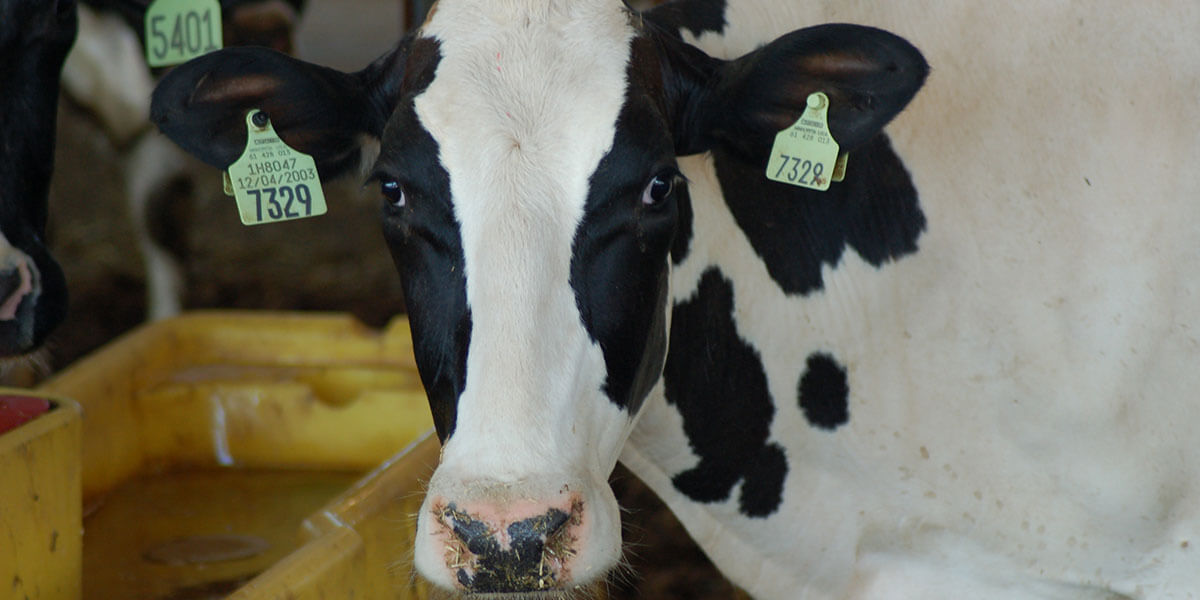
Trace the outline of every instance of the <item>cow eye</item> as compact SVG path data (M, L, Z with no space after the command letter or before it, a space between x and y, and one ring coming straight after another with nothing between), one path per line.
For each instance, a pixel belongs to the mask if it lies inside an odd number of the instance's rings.
M393 207L400 208L406 206L406 196L403 187L398 181L391 179L383 179L380 181L381 193Z
M643 205L650 207L657 206L663 203L673 192L677 176L675 172L663 172L654 176L647 185L641 198Z

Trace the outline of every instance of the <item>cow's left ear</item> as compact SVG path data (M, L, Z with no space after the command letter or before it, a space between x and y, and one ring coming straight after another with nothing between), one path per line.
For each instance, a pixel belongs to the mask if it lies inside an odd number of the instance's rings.
M776 134L793 124L804 111L809 94L822 91L831 99L828 114L830 132L845 152L852 151L872 138L907 105L922 85L930 69L919 51L904 39L878 28L832 23L794 31L736 60L724 62L705 57L710 64L697 66L695 53L669 60L672 69L686 72L676 76L676 84L698 76L707 79L684 85L689 90L675 106L689 117L676 120L679 155L700 152L718 144L754 162L765 162Z
M290 146L314 157L322 179L334 178L360 166L363 138L379 138L393 106L403 78L409 39L405 39L399 46L358 73L347 73L302 61L272 50L253 47L230 47L192 60L169 71L154 91L151 104L151 122L187 152L220 169L225 169L242 155L247 139L245 117L254 108L267 113L277 134Z

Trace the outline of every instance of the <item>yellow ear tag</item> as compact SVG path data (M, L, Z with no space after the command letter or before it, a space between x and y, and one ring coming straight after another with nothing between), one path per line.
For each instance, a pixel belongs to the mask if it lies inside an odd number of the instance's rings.
M151 67L158 67L174 65L222 48L222 16L219 0L154 0L147 9L144 18L146 60Z
M816 92L808 96L806 110L794 124L776 135L766 171L766 178L778 182L821 191L827 190L833 177L838 156L839 146L828 130L827 113L830 102L824 93Z
M255 225L318 216L326 213L327 208L314 159L290 147L278 137L266 113L253 109L246 116L248 133L247 144L242 156L229 167L226 177L237 203L242 224Z

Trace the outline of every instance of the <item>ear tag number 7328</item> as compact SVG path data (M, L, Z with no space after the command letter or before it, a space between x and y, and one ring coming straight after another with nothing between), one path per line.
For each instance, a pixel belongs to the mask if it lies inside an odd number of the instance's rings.
M326 213L327 208L314 159L290 147L278 137L266 113L253 109L246 116L248 134L246 147L242 155L229 167L225 177L225 191L236 199L242 223L246 226L319 216Z
M829 99L822 91L808 95L806 109L795 123L776 135L765 174L768 179L778 182L821 191L827 191L832 181L841 181L840 175L835 168L838 162L839 145L830 134L827 117ZM840 170L844 171L844 162Z
M152 67L160 67L174 65L222 48L222 15L219 0L154 0L146 11L144 19L146 54L148 64Z

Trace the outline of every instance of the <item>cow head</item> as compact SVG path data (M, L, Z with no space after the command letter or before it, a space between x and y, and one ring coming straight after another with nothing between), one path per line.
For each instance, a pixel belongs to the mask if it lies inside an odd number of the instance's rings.
M0 3L0 176L0 358L34 351L64 317L66 307L66 287L62 270L49 253L44 242L49 181L53 167L60 68L76 36L76 0L8 0Z
M177 144L222 169L239 157L246 138L244 118L249 109L264 109L285 141L316 158L323 177L351 171L365 151L373 179L382 190L382 227L403 280L417 361L444 450L419 518L415 562L420 572L439 586L471 592L518 592L571 587L595 580L616 563L620 551L619 510L606 481L643 403L659 380L668 348L670 268L690 242L691 202L675 157L720 146L764 164L775 134L797 120L810 93L821 89L833 99L831 130L847 151L866 142L909 101L927 71L919 52L894 35L861 26L828 25L795 32L735 61L719 61L684 43L675 30L614 0L583 2L476 2L443 0L423 27L365 70L349 75L258 49L228 49L177 68L155 92L151 117Z

